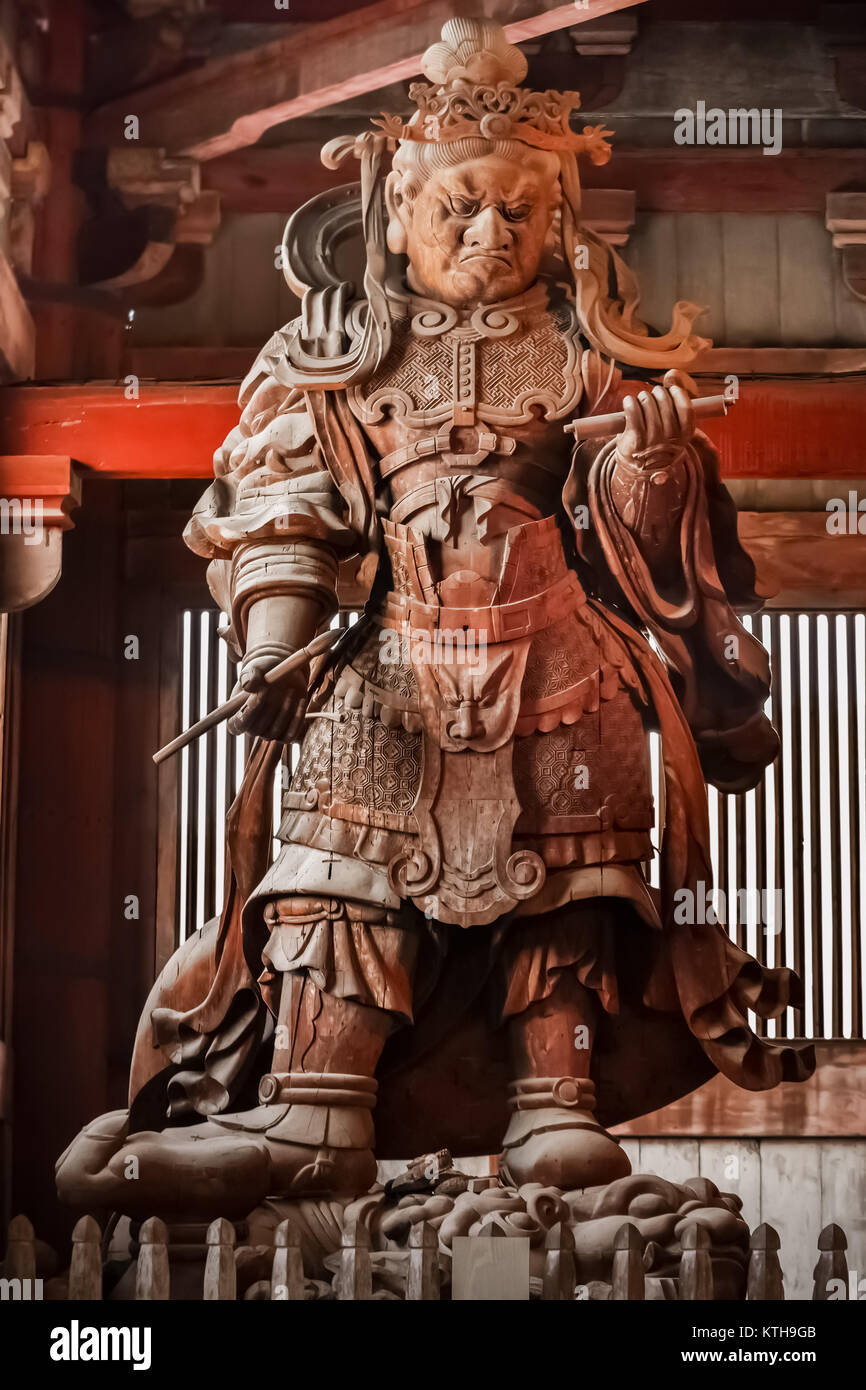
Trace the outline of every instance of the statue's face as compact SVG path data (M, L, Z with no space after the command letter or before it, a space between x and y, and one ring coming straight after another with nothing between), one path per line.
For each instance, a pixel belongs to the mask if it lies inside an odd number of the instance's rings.
M526 159L519 161L493 154L430 174L414 200L391 199L391 213L400 223L399 244L409 257L409 285L420 293L455 306L490 303L520 294L535 281L549 228L559 197L558 162L554 156L526 149Z

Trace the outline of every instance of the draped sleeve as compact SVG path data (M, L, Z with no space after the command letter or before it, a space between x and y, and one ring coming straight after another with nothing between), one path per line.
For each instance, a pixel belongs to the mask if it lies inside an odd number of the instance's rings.
M277 380L269 369L273 340L262 351L239 391L240 420L214 455L214 480L198 503L183 535L187 546L209 560L208 580L211 591L230 622L226 636L234 650L243 650L245 610L252 599L269 594L300 591L320 594L324 610L334 609L337 568L341 559L365 548L323 452L303 393Z
M640 523L647 511L623 506L615 440L577 445L562 497L572 520L581 508L588 523L575 529L580 564L597 596L627 615L649 634L665 660L673 686L695 740L705 778L726 793L753 788L778 751L778 738L764 711L771 683L766 649L742 626L739 614L758 611L762 603L755 590L755 567L738 540L735 505L720 479L717 454L705 435L698 432L675 467L645 481L648 488L659 487L655 518L660 516L668 557L663 567L653 565ZM670 507L664 504L666 487L670 492Z

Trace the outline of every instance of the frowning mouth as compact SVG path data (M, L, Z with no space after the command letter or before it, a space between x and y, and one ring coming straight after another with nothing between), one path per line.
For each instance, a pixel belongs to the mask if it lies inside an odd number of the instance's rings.
M478 251L461 256L460 261L462 263L471 260L491 260L496 261L510 267L512 262L509 257L499 253L484 251Z

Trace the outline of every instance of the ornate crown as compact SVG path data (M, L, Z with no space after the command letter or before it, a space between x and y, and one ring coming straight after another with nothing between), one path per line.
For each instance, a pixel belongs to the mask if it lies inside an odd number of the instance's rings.
M579 94L575 91L538 93L518 86L527 73L527 60L518 48L509 43L501 26L485 19L457 19L445 23L440 40L424 53L422 70L432 85L417 82L410 87L410 96L419 108L407 123L399 116L385 114L373 123L391 140L446 143L470 136L517 141L538 149L587 153L595 164L607 163L611 152L604 126L586 126L581 134L570 128L570 113L581 105Z

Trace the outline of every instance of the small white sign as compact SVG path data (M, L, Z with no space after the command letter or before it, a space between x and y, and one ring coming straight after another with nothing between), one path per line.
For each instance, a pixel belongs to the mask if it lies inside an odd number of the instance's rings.
M530 1242L528 1237L464 1236L452 1240L452 1301L520 1301L529 1299Z

